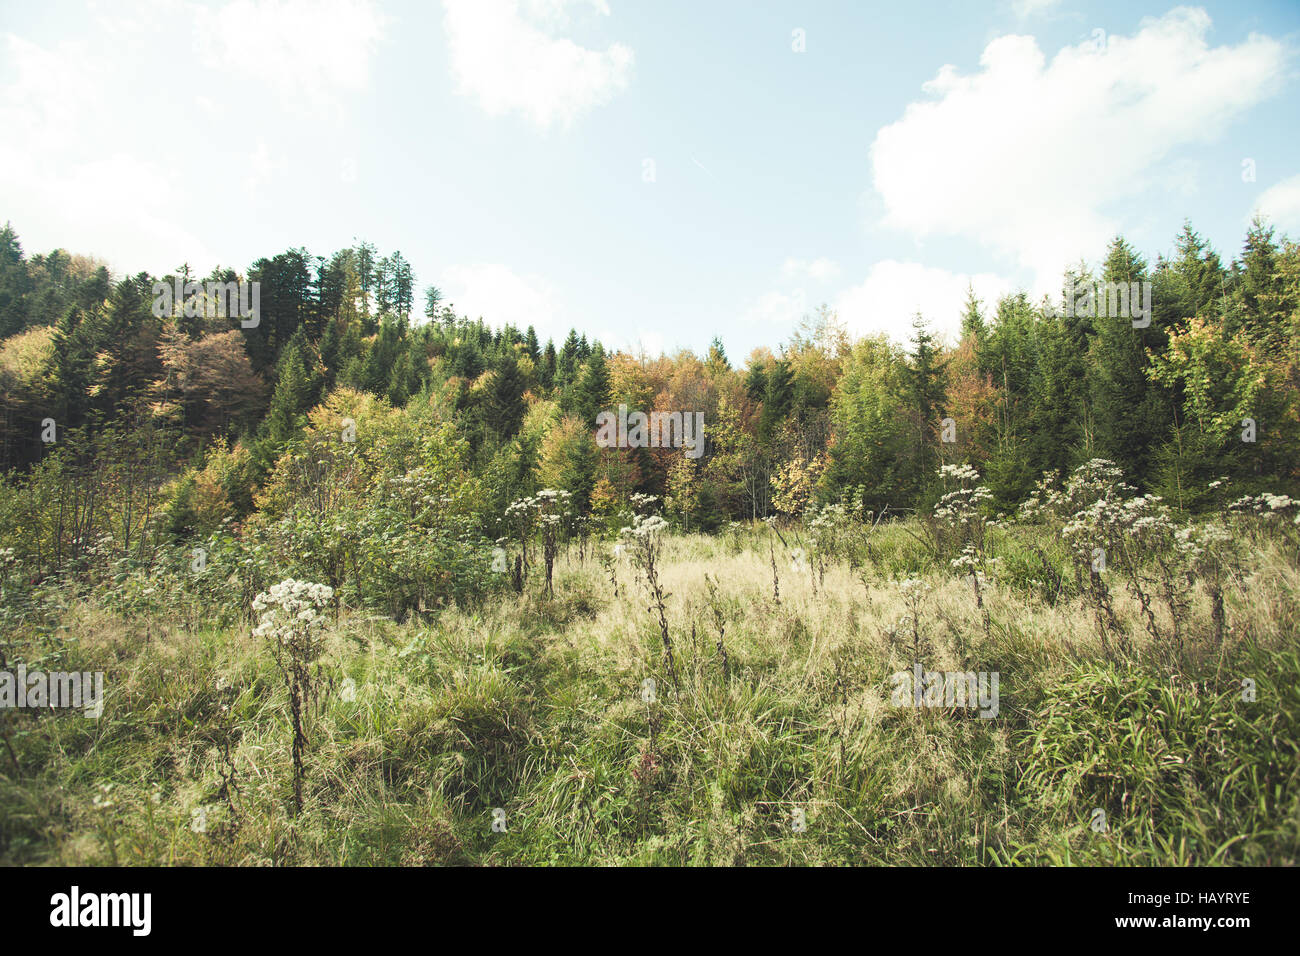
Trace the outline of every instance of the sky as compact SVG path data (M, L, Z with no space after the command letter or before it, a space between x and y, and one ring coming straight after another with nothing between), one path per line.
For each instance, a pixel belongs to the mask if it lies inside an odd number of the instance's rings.
M953 336L968 286L991 308L1001 293L1059 290L1065 266L1099 262L1116 233L1149 257L1170 253L1185 218L1230 261L1257 210L1287 235L1300 237L1300 1L1194 4L1017 0L885 3L634 0L252 0L5 3L0 11L0 216L12 224L29 254L60 248L105 259L117 275L230 266L242 272L256 259L299 246L324 257L361 239L410 260L420 289L434 283L459 313L561 339L571 326L616 348L700 352L718 335L734 360L788 340L801 317L826 303L854 336L884 332L903 342L918 310L939 334Z

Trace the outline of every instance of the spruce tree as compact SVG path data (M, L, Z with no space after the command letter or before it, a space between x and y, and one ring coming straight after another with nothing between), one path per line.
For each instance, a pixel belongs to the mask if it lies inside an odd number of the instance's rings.
M611 386L610 375L603 347L598 342L592 351L577 384L574 406L574 411L587 427L595 429L595 419L598 413L608 408Z
M915 416L915 481L918 489L926 484L937 467L938 456L936 442L946 401L946 362L940 359L939 347L919 312L913 320L912 350L903 375L905 390L910 407Z
M1091 341L1088 362L1088 388L1092 417L1096 424L1097 455L1117 463L1133 483L1143 487L1151 472L1154 452L1174 422L1172 411L1160 388L1151 383L1147 374L1146 348L1160 345L1162 339L1155 323L1146 328L1134 328L1131 317L1099 314L1094 320L1096 332ZM1121 236L1111 243L1102 271L1101 283L1129 283L1147 281L1146 263Z

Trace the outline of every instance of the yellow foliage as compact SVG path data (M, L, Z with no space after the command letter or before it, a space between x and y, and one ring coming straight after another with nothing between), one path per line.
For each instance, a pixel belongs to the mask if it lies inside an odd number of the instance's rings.
M29 329L0 342L0 389L25 389L30 387L37 379L49 358L53 355L53 328L45 326Z
M793 515L801 514L807 505L818 481L829 464L829 455L824 452L810 460L793 459L780 468L771 480L774 488L773 505L782 513Z

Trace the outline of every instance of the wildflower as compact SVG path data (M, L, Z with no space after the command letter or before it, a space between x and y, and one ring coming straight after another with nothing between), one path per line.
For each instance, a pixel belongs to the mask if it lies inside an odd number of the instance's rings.
M899 583L900 592L906 597L918 597L929 591L930 587L928 583L921 579L915 578L905 579Z
M620 528L620 536L643 539L656 535L667 529L668 524L662 517L655 515L646 516L640 515L634 515L633 526Z

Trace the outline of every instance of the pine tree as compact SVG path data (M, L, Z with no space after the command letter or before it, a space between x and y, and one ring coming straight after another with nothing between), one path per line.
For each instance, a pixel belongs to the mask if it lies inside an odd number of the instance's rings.
M1240 262L1237 266L1237 276L1232 317L1225 325L1229 334L1238 327L1245 328L1251 340L1258 343L1271 352L1280 352L1289 338L1288 313L1282 292L1281 277L1279 273L1279 250L1274 238L1274 229L1256 215L1247 234Z
M981 308L981 302L975 295L972 285L968 285L968 292L962 315L961 328L962 340L969 339L975 343L976 351L980 349L986 333L986 327Z
M513 354L505 353L499 361L494 371L489 402L490 421L499 442L507 441L518 432L525 410L523 397L524 383L517 361Z
M431 285L425 288L425 300L424 315L432 322L437 321L440 314L440 308L442 300L442 292L438 287Z
M539 384L548 392L554 387L557 373L557 354L553 342L548 339L537 371Z
M21 244L10 224L6 223L0 230L0 340L16 334L27 327L29 319L29 305L28 300L31 284Z
M716 378L725 373L731 371L731 364L727 356L721 339L716 336L710 342L706 364L711 375Z
M387 397L391 405L396 408L404 407L412 395L419 391L420 381L415 369L411 349L404 349L393 366L387 389Z
M557 389L562 389L573 382L578 369L580 359L581 345L576 330L571 329L569 334L558 355L555 368L554 384Z
M907 421L903 355L884 335L857 342L846 361L832 404L833 436L830 446L831 461L825 477L826 485L838 495L850 495L860 506L878 513L886 506L907 506L910 498L902 480L908 469L909 449L914 440Z
M49 367L49 380L50 392L54 399L55 416L60 428L75 428L85 423L92 406L90 391L95 382L94 365L104 340L105 319L101 311L72 306L56 325L52 336L53 352Z
M1086 371L1083 346L1062 316L1042 319L1035 327L1038 359L1029 385L1028 396L1029 441L1025 472L1004 487L1013 501L1029 491L1029 483L1045 471L1059 471L1065 475L1086 456L1083 451L1086 413L1082 385Z
M162 372L158 346L162 323L151 314L152 282L146 273L117 282L106 308L102 344L96 363L98 392L95 399L95 406L109 417L119 411L130 397L144 391Z
M415 281L410 264L399 251L395 251L391 258L393 307L398 315L405 321L409 321L409 317L414 305L414 287Z
M591 428L595 429L595 420L599 412L608 408L611 384L610 375L603 347L597 342L590 356L577 383L574 413Z
M930 475L936 470L938 457L936 441L946 401L946 362L940 359L938 346L919 312L913 320L912 350L904 370L903 379L909 405L915 417L915 465L918 487L926 483Z
M364 335L373 334L372 321L371 296L374 288L377 253L376 246L367 242L361 242L355 248L355 260L361 300L361 313Z
M1171 409L1160 388L1150 382L1146 370L1146 348L1162 345L1163 337L1154 321L1149 328L1135 328L1130 317L1115 315L1098 315L1095 319L1096 334L1092 337L1088 360L1088 387L1092 417L1096 424L1097 456L1116 462L1135 484L1142 484L1152 473L1152 462L1155 449L1174 420ZM1103 267L1102 283L1129 283L1147 281L1146 263L1121 237L1112 242Z
M1218 256L1201 236L1192 229L1190 222L1185 220L1182 230L1176 242L1177 256L1170 265L1170 271L1175 280L1172 284L1174 315L1179 328L1185 327L1186 319L1198 316L1205 316L1222 309L1226 288L1226 273Z
M263 464L268 468L285 444L297 436L302 426L303 416L310 406L312 381L300 349L300 340L295 340L287 346L277 366L277 381L262 429L264 444Z
M761 378L762 388L761 396L762 406L757 429L760 439L765 442L770 442L775 436L791 410L794 396L794 377L788 361L781 357L770 363L763 369Z

